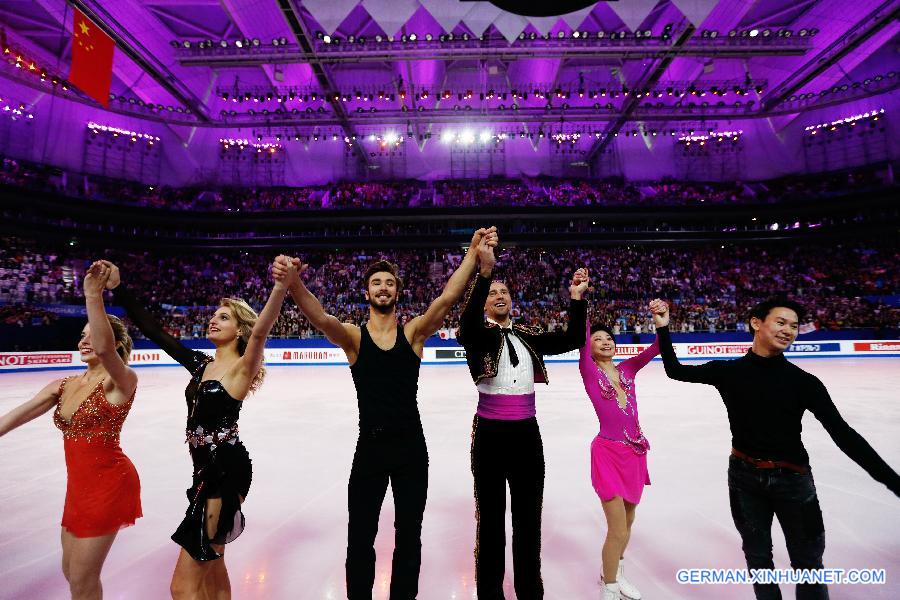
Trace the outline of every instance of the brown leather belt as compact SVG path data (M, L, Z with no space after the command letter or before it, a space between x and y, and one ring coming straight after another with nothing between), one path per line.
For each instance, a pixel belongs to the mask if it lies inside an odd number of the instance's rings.
M784 468L790 470L803 474L807 474L809 470L807 467L784 461L763 460L754 458L732 447L731 454L737 458L757 468L764 469Z

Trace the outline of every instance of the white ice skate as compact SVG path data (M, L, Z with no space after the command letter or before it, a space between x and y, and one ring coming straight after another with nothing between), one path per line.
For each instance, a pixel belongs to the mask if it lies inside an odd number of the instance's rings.
M604 584L603 587L602 600L622 600L623 597L620 592L619 582L614 582L616 583Z
M618 566L617 577L617 581L622 598L629 600L641 600L642 596L638 589L625 578L624 573L624 566L621 561Z

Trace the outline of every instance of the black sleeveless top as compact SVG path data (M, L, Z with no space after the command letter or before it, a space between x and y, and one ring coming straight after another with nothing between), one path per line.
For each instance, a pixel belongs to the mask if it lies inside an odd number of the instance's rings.
M376 429L399 430L422 429L417 403L418 378L421 360L414 351L406 338L402 327L398 323L396 340L394 347L386 351L376 345L369 334L366 323L361 326L361 341L357 360L351 367L351 372L357 392L361 431Z
M187 430L194 431L199 425L207 432L219 430L228 430L237 424L243 402L236 400L229 394L218 380L211 380L201 381L210 357L201 352L196 352L194 358L196 366L192 372L193 376L185 391L188 413Z

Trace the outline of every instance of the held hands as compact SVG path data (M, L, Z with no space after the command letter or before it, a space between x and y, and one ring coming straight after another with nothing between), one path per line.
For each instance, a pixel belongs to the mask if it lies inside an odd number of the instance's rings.
M86 298L91 298L102 297L102 293L108 282L112 270L104 264L104 261L95 261L86 272L84 280L84 293Z
M569 288L571 298L573 299L580 300L585 292L589 290L590 281L587 268L579 268L573 275L572 282Z
M494 250L499 244L499 237L495 226L485 229L478 229L473 237L473 242L474 246L471 246L477 254L480 266L480 272L484 277L489 277L496 263L496 258ZM478 239L476 244L476 237Z
M272 275L275 282L275 288L282 287L289 289L303 284L299 276L308 269L309 265L303 263L299 258L280 255L274 261L272 265Z
M119 286L121 282L120 272L118 267L110 261L102 260L98 262L109 268L109 277L106 283L106 289L112 290Z
M487 236L491 236L496 242L498 239L497 229L494 225L488 228L480 228L474 232L470 245L470 250L476 249L481 241Z
M649 303L649 308L653 316L654 324L658 327L663 327L668 326L670 321L669 308L665 301L658 299L654 299Z

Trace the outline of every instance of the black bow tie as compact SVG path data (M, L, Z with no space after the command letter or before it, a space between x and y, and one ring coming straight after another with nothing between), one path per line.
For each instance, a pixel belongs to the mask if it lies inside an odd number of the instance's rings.
M515 349L510 339L510 335L515 335L515 334L512 328L505 328L501 327L501 331L504 335L509 353L512 366L515 367L519 364L519 359Z

